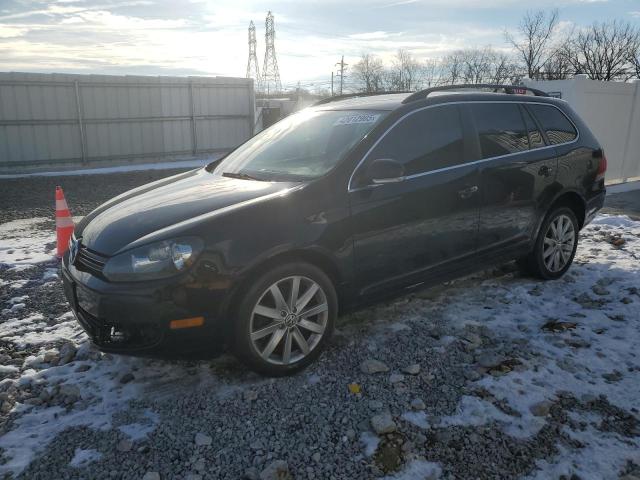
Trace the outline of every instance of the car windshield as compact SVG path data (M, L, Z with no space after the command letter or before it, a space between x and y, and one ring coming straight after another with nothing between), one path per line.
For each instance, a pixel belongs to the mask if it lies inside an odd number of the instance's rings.
M321 176L328 172L342 159L344 155L378 124L387 113L383 111L351 110L330 110L326 111L309 109L292 115L280 121L252 138L228 155L214 171L225 176L254 180L276 181L307 180Z

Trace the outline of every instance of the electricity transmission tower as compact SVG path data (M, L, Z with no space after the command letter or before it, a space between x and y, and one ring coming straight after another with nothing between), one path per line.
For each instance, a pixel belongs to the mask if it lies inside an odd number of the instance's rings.
M262 90L268 94L271 92L281 92L282 86L277 61L274 42L275 38L275 33L274 18L270 10L265 21L265 54L263 68Z
M256 50L257 43L256 38L256 32L254 23L251 20L248 30L248 34L249 54L246 73L246 78L253 78L255 82L255 90L259 92L261 85L261 81Z

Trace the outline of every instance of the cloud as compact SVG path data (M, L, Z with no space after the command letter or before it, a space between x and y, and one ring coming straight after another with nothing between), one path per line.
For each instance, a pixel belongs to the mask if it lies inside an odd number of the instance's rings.
M0 39L8 38L19 37L25 34L29 29L25 27L6 25L0 24Z
M376 31L372 32L368 32L356 34L350 34L349 37L350 38L358 40L370 40L377 39L388 38L392 36L398 36L403 34L401 33L391 33L383 31Z

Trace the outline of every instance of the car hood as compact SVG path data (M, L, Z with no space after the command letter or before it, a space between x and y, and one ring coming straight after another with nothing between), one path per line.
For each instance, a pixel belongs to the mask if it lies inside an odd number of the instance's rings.
M107 202L86 216L75 230L76 236L82 238L82 244L98 253L109 256L141 243L153 240L153 234L178 224L192 224L191 220L202 221L222 209L227 209L268 198L291 189L297 184L284 182L267 182L228 178L200 169L148 184L125 193Z

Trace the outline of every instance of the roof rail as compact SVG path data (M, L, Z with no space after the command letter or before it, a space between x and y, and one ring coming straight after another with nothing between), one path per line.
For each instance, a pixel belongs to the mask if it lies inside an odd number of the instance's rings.
M312 105L315 106L326 104L336 101L352 98L365 97L390 94L395 94L412 93L408 91L382 91L378 92L363 92L346 94L333 96L322 99Z
M548 97L547 93L537 89L518 85L483 84L460 84L458 85L448 85L429 88L414 93L405 98L402 103L405 104L415 101L427 98L433 92L453 90L468 89L491 89L496 93L501 89L508 94L521 94L525 91L530 91L536 96Z

